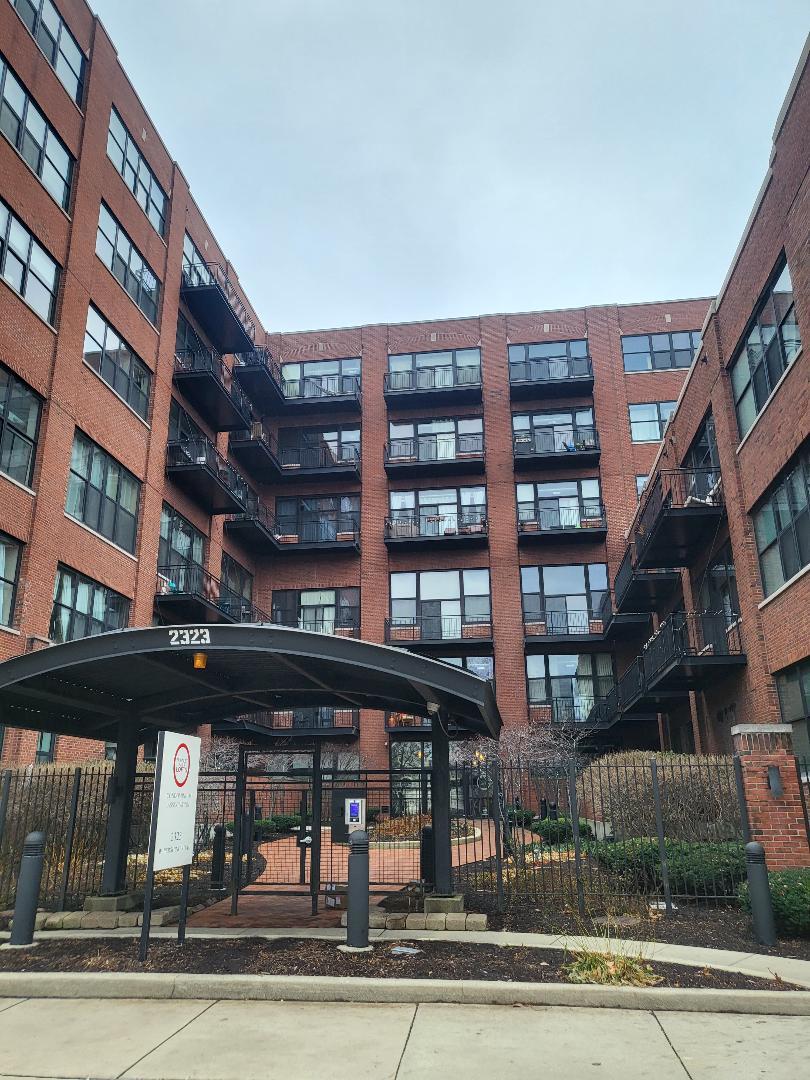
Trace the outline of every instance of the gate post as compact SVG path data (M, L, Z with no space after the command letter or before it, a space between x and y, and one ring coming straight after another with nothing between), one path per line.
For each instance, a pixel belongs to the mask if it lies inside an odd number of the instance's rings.
M132 712L118 720L115 768L109 781L107 799L109 805L100 895L114 896L123 893L126 887L127 860L137 763L139 727L137 714Z
M432 793L432 817L434 844L435 872L435 893L439 896L449 896L453 895L452 876L452 852L450 822L450 779L448 721L447 714L441 713L432 717L432 773L431 777Z
M242 847L242 821L246 781L247 762L245 749L240 746L236 780L234 802L234 822L232 848L231 886L231 915L235 916L238 912L238 899L241 885Z
M313 750L312 771L312 838L310 862L310 889L313 915L318 914L318 901L320 889L322 797L321 752L320 741L316 739Z

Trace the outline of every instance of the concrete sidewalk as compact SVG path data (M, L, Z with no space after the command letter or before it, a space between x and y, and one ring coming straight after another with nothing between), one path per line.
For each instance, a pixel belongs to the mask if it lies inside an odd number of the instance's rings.
M81 1000L0 1000L0 1076L4 1078L141 1078L147 1080L304 1080L326 1075L332 1080L420 1080L433 1075L447 1080L490 1080L494 1077L589 1076L627 1080L738 1080L739 1076L789 1080L801 1074L806 1061L806 1017L766 1017L581 1009L428 1004L335 1004L286 1002Z

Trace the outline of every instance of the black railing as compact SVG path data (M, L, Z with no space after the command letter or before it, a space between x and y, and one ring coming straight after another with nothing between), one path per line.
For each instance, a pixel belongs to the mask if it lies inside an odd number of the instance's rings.
M559 506L518 506L518 530L522 533L563 531L594 528L605 529L606 521L604 505L598 500L586 499L577 507Z
M209 372L229 395L238 411L249 420L251 415L251 407L249 401L236 382L232 379L231 374L221 358L211 350L205 350L201 351L184 349L175 351L175 358L174 369L175 373L203 372Z
M510 383L550 383L581 379L593 379L593 371L590 357L563 358L544 358L510 362L509 367Z
M238 715L235 719L273 731L289 731L293 732L297 729L318 730L356 730L359 725L359 710L355 709L323 706L257 712Z
M557 636L599 635L603 633L605 624L601 607L593 610L539 611L529 614L524 614L524 634L528 637Z
M513 451L516 458L524 456L570 454L592 452L599 449L599 438L595 427L581 427L574 426L566 428L536 428L532 431L513 433Z
M631 664L618 682L617 693L619 706L623 709L628 707L636 701L643 693L645 689L645 670L642 657L638 656Z
M720 612L675 612L662 622L658 630L644 647L643 656L644 673L648 682L652 680L671 664L687 657L698 657L743 655L739 615Z
M384 378L384 393L419 390L438 390L464 386L481 385L481 365L475 365L459 366L447 365L412 369L404 371L386 372Z
M191 596L213 605L236 622L270 622L269 617L250 600L237 593L201 566L195 564L159 565L157 572L155 593L157 598L179 595Z
M614 592L618 603L620 604L632 582L634 573L634 545L629 542L614 579Z
M247 352L242 352L235 355L234 361L235 367L250 368L262 368L267 370L276 383L281 384L281 372L278 364L267 347L259 346Z
M601 700L594 697L577 695L576 697L557 696L542 700L529 700L530 718L533 723L550 723L570 725L575 724L586 724L591 716L597 701Z
M216 286L221 290L234 314L251 340L255 339L255 325L236 287L230 279L224 267L215 261L207 263L186 263L182 270L182 287L186 289L204 288Z
M648 483L643 494L635 529L636 545L641 546L654 527L659 515L664 509L722 507L724 503L721 475L719 469L679 469L659 472Z
M318 514L276 517L273 529L274 534L280 543L299 544L309 544L333 542L340 543L356 543L359 539L359 521L353 514L338 512Z
M342 608L341 606L331 618L323 618L315 619L303 615L295 619L291 619L283 617L274 617L274 621L277 625L286 626L312 632L322 633L342 637L360 638L360 611L358 607Z
M326 443L315 445L305 445L280 447L277 451L278 459L283 469L331 469L337 467L343 467L357 469L360 463L360 450L356 445L336 446Z
M250 490L246 482L240 475L205 437L197 437L191 439L169 442L167 446L167 467L190 466L197 465L205 468L215 474L223 485L233 494L236 499L247 506L250 496Z
M356 375L336 375L304 376L299 379L282 379L282 389L285 399L294 400L323 399L325 404L336 399L360 399L360 377Z
M423 434L418 436L392 439L385 446L385 463L433 463L484 460L484 438L482 433L468 434L448 434Z
M391 643L457 641L466 639L487 641L492 639L492 625L489 617L476 619L460 616L435 616L400 617L385 620L385 641Z
M477 507L468 507L456 512L441 514L402 514L397 512L385 520L385 537L389 539L430 538L442 539L447 537L466 536L484 536L488 534L488 523L485 509Z
M248 428L232 431L229 436L229 443L250 442L261 443L266 446L271 456L277 459L277 442L275 438L262 422L256 421Z

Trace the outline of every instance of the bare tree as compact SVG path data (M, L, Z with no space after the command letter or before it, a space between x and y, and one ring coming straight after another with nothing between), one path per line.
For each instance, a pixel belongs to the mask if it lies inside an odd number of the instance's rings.
M546 723L527 723L505 726L498 740L480 737L454 743L452 747L452 760L457 765L482 765L497 762L504 766L529 769L552 765L557 766L580 759L580 746L592 732L583 725L583 730L566 727L552 727Z

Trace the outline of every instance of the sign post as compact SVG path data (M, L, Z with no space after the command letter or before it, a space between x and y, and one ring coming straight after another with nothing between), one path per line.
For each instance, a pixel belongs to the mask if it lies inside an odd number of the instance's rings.
M182 944L184 940L191 864L193 857L201 740L197 737L162 730L158 737L155 777L152 805L143 917L140 941L139 957L142 963L147 959L151 921L154 877L156 871L183 866L183 877L181 895L181 909L178 930L178 942Z

